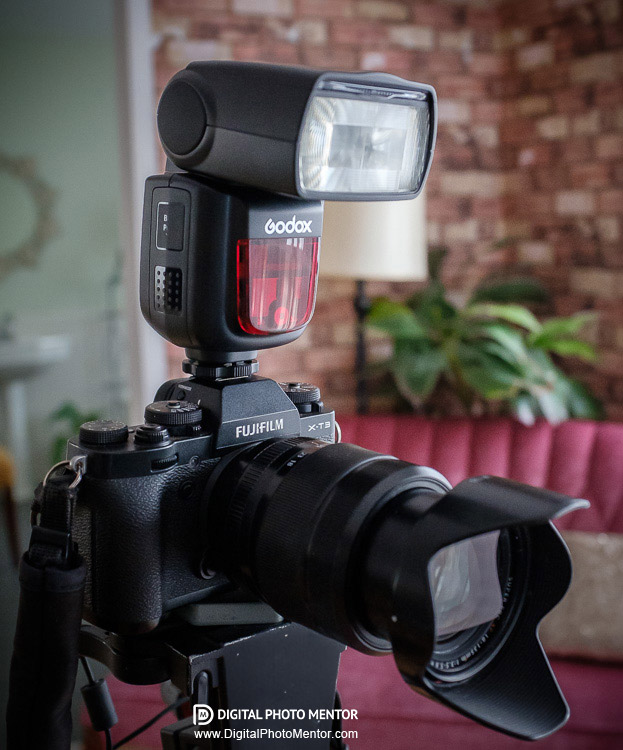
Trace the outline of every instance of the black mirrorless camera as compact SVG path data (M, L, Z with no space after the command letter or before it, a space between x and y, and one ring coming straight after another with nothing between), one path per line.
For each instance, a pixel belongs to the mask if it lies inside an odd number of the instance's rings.
M569 554L550 520L582 503L555 493L491 477L468 479L454 488L436 471L335 441L335 417L312 384L275 382L257 375L257 350L285 344L300 336L313 313L322 227L322 200L410 200L420 192L430 166L435 141L436 105L434 89L384 74L334 73L254 64L213 62L192 64L169 82L160 101L157 126L168 158L167 173L146 180L141 256L141 304L144 317L167 340L186 349L185 378L164 383L145 412L145 424L131 427L107 420L87 423L70 443L68 457L83 462L84 470L73 521L73 535L88 567L84 617L97 626L144 643L197 605L262 603L267 611L371 655L392 653L408 685L491 727L525 739L545 736L563 724L569 712L536 636L539 621L565 594L571 575Z

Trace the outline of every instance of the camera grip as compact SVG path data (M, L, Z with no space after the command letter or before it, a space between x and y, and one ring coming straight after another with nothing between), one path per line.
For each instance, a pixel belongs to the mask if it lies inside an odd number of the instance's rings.
M170 473L156 476L115 479L94 479L85 475L74 519L74 535L80 551L88 561L88 575L85 596L85 609L92 614L98 624L116 632L144 632L156 626L162 614L161 569L161 498Z

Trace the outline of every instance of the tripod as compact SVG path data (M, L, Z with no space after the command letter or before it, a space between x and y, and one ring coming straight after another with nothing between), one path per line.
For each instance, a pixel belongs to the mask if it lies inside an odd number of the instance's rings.
M118 679L131 684L153 684L170 680L195 705L209 705L214 711L214 719L199 726L191 716L164 728L161 733L164 750L231 750L267 750L277 745L315 750L348 750L334 735L341 727L338 697L335 688L342 645L295 623L265 621L279 618L269 607L253 604L227 604L228 619L235 623L193 624L188 620L214 619L212 610L222 605L199 604L184 608L168 622L151 633L138 636L119 636L90 625L83 625L80 637L80 653L105 664ZM255 624L243 623L243 619L256 620Z

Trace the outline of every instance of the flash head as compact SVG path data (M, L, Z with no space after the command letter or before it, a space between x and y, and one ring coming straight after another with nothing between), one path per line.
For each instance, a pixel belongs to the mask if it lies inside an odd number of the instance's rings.
M158 130L165 153L178 168L233 183L314 200L381 200L414 198L422 189L433 155L436 130L436 94L431 86L411 82L386 73L345 73L254 63L213 61L192 63L173 77L164 90L158 109Z

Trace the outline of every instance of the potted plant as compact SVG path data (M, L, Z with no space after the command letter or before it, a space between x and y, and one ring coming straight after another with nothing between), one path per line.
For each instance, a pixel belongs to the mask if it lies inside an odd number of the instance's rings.
M445 252L439 248L430 255L431 282L403 303L380 297L373 302L368 319L368 325L386 334L393 340L393 355L379 367L390 372L398 391L415 408L428 413L436 411L451 390L467 414L511 411L523 424L531 424L540 416L555 424L569 418L600 418L601 405L580 382L566 375L558 364L563 357L575 357L590 361L596 358L595 349L579 335L584 327L594 316L590 313L551 318L542 322L521 302L542 301L546 293L537 282L526 279L481 284L462 307L452 303L439 275Z

